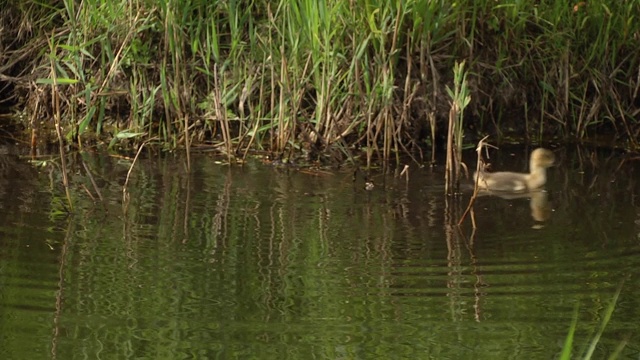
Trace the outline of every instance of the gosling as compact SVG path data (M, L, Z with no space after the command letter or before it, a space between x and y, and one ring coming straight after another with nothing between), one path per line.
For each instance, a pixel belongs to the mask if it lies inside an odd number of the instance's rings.
M477 184L479 189L484 190L508 192L525 192L538 189L545 185L547 178L546 172L547 168L553 166L555 161L555 156L553 152L547 149L541 148L537 148L531 154L529 167L530 173L500 172L490 173L482 171L478 174L474 174L474 182L477 178Z

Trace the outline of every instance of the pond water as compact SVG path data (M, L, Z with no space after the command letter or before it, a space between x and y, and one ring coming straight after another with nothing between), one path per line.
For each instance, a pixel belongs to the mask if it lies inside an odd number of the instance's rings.
M193 155L191 172L185 171L185 158L170 155L139 159L131 173L125 197L122 190L132 161L103 155L82 154L70 157L73 215L67 216L60 172L54 160L37 166L13 155L0 155L0 359L228 358L241 359L557 359L577 310L573 358L581 357L590 345L595 345L594 358L601 359L617 353L622 358L640 359L640 277L640 236L639 161L625 155L597 149L556 148L559 166L551 169L547 192L524 198L478 197L474 210L477 229L472 231L470 217L459 227L454 226L468 205L470 191L455 199L444 197L442 169L410 164L409 178L373 173L375 188L365 192L361 175L353 181L353 170L308 170L268 166L254 159L243 166L228 166L207 155ZM525 170L528 149L506 149L491 159L497 169ZM598 333L618 290L614 311L598 339Z

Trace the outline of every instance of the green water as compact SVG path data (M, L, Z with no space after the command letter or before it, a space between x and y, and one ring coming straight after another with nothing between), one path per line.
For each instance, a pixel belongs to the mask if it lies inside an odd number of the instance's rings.
M460 228L453 227L468 204L468 193L459 199L447 199L443 194L441 169L419 168L413 163L408 179L374 173L375 190L364 191L361 177L354 184L351 171L305 171L277 168L252 160L243 167L222 165L207 155L194 156L192 172L186 172L184 158L169 156L141 159L130 174L127 201L123 200L123 187L131 161L103 156L74 156L70 162L74 213L66 217L59 171L50 165L37 169L23 160L5 158L0 174L0 358L5 359L401 359L554 359L560 354L577 303L579 308L574 354L581 354L591 341L617 288L622 288L613 316L597 344L594 358L605 358L623 346L620 358L640 358L639 324L640 320L640 235L639 165L619 155L562 149L556 151L561 165L552 169L545 199L480 197L474 209L478 228L473 234L469 220ZM525 169L525 149L493 159L500 168ZM95 188L82 163L91 171Z

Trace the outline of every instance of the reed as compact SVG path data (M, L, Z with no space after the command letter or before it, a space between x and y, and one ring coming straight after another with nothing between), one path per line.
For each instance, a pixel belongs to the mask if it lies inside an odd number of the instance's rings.
M467 74L464 69L465 62L455 64L453 71L454 75L453 85L453 89L447 87L447 92L451 100L451 106L449 114L449 118L447 138L447 146L445 172L445 193L448 195L453 195L459 192L459 188L462 165L462 153L464 133L463 131L464 115L464 110L471 100L467 83Z
M133 147L158 136L167 148L189 148L194 144L214 146L230 156L257 148L285 158L304 150L314 159L341 152L345 146L364 149L369 164L375 159L398 160L401 153L413 154L428 142L434 159L439 139L447 137L450 106L446 90L456 60L465 62L467 71L475 76L466 86L472 98L466 109L478 133L495 132L501 137L528 138L534 129L538 139L552 136L585 140L602 133L617 136L630 147L638 147L640 97L640 54L636 51L640 22L636 21L640 0L609 2L598 0L568 5L565 1L476 1L412 0L391 3L379 0L356 0L348 2L299 0L278 2L241 0L218 2L199 0L81 2L66 0L50 4L34 1L8 0L0 17L0 24L7 34L0 44L0 87L9 85L16 96L2 96L42 120L54 111L42 91L47 85L32 80L47 77L48 60L41 50L52 34L58 48L56 68L60 79L70 78L75 83L61 89L61 118L66 135L80 146L94 138L107 142L118 132L146 134L131 139Z

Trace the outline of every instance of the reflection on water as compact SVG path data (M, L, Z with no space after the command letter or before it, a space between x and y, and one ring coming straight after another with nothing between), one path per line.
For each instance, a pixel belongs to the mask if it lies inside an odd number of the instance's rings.
M539 189L523 193L513 193L489 191L479 191L477 196L495 196L506 200L523 199L528 199L530 208L531 217L537 223L532 227L538 229L543 227L543 223L547 221L551 217L552 211L551 205L548 198L548 191L545 189Z
M453 226L464 213L469 198L445 198L440 169L413 169L408 183L392 176L374 175L375 189L366 192L362 178L353 183L351 171L319 172L270 167L253 160L243 167L228 167L207 156L195 156L190 175L181 158L148 159L136 164L129 183L129 202L124 212L121 189L131 162L102 156L79 156L72 158L75 214L64 216L65 197L58 171L47 166L38 172L15 157L0 155L0 264L1 358L186 358L426 358L451 359L554 358L560 353L577 302L579 306L576 352L588 343L618 285L627 277L612 318L596 348L596 358L605 358L626 340L622 356L638 356L639 285L636 274L640 259L637 164L604 154L558 151L560 166L551 169L548 189L516 198L484 196L477 199L474 213L478 228L473 232L468 221L461 227ZM507 168L527 167L525 148L513 158L491 159ZM102 201L81 163L91 170Z

